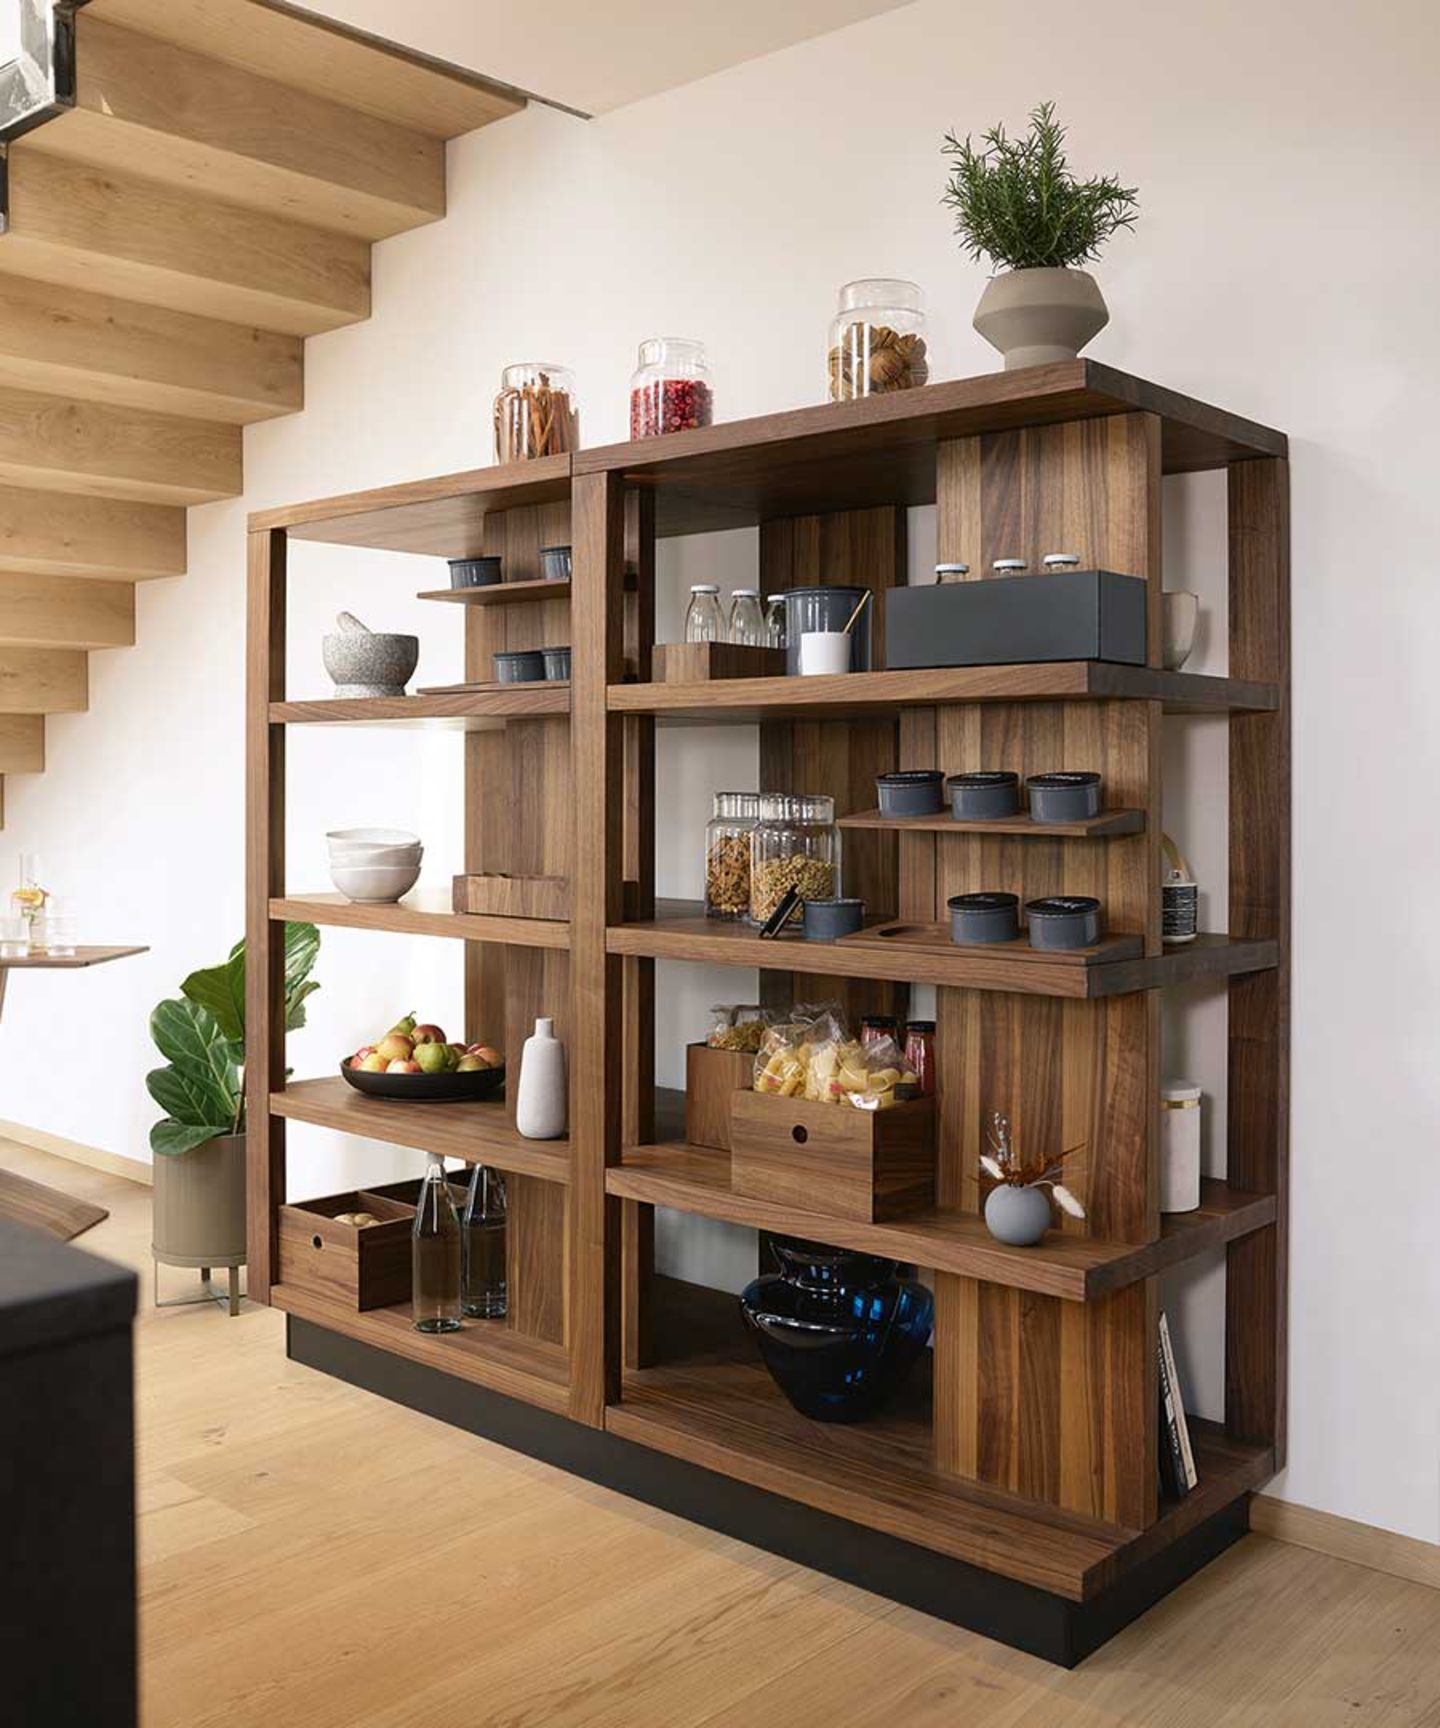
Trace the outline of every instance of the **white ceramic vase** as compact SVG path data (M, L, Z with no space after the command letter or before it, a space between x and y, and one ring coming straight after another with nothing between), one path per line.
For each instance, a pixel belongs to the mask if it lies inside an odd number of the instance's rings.
M523 1045L516 1099L516 1129L525 1138L543 1140L560 1138L566 1133L568 1096L565 1047L554 1035L553 1019L537 1018L534 1032Z

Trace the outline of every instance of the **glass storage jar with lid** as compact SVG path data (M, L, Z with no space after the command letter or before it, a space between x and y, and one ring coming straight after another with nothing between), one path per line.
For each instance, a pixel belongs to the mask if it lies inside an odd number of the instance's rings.
M766 642L769 647L784 649L787 645L787 612L785 595L780 593L767 596L765 620L766 628Z
M714 584L696 584L691 587L691 597L685 618L685 642L690 643L724 642L726 638L726 620L720 604L718 586Z
M879 278L855 280L839 289L839 309L830 327L828 361L830 399L846 400L917 387L929 380L922 290L912 281Z
M713 814L706 830L705 912L707 917L725 919L745 919L750 909L751 861L751 837L759 815L759 796L752 793L717 792L713 797Z
M710 370L702 342L690 339L667 337L647 339L640 344L637 369L631 378L630 427L632 440L711 425L713 417L713 393Z
M776 910L792 885L803 900L834 898L841 894L841 845L832 798L824 795L792 794L760 794L759 821L752 834L750 921L762 926ZM791 921L792 928L803 923L803 906Z
M760 647L767 646L767 632L758 589L737 589L733 591L728 630L728 641L732 644Z
M507 366L502 373L500 390L494 402L495 459L501 464L573 452L579 445L579 421L573 373L567 368L543 362L527 362Z

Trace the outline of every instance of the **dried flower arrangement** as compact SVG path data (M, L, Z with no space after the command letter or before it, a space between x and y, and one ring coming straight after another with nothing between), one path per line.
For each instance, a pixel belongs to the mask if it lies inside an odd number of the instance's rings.
M1068 1148L1055 1159L1020 1162L1013 1146L1008 1119L998 1111L992 1112L987 1132L990 1152L982 1153L979 1161L982 1169L998 1183L1011 1187L1030 1188L1049 1187L1057 1203L1074 1218L1085 1218L1084 1206L1061 1181L1063 1160L1083 1148L1084 1142Z

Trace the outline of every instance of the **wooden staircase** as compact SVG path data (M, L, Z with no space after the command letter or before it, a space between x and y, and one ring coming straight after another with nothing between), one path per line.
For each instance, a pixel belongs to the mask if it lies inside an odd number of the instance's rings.
M74 103L8 145L8 212L0 244L0 775L43 771L45 715L86 709L88 653L135 643L135 583L185 572L187 507L241 493L243 426L303 408L304 338L368 317L372 243L445 215L445 140L518 112L523 94L267 0L82 0L73 18Z

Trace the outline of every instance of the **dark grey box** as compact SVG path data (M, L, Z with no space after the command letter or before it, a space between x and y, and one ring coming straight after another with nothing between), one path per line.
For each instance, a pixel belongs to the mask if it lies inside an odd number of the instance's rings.
M1100 569L894 588L886 592L886 665L891 669L1080 660L1098 660L1140 665L1146 664L1146 581Z

